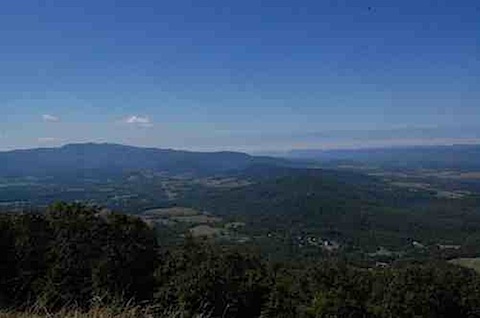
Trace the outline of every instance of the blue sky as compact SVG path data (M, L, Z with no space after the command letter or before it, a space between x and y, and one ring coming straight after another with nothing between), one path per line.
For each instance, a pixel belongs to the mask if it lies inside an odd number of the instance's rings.
M0 149L55 146L71 142L97 141L159 147L204 150L226 149L256 151L298 148L332 148L414 144L478 143L480 138L480 3L476 0L379 0L299 1L289 0L147 1L139 0L121 1L19 0L2 3L0 10Z

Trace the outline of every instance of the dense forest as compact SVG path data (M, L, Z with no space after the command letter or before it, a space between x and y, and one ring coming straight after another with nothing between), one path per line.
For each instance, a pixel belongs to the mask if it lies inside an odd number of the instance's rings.
M436 246L440 244L454 244L462 246L462 251L470 256L480 253L480 230L479 197L473 194L459 199L442 198L427 190L417 191L392 186L378 178L359 173L318 169L300 169L256 167L243 173L250 177L251 183L245 186L229 189L195 189L185 197L181 204L212 212L213 214L246 222L246 228L251 236L268 236L284 241L291 246L299 245L299 237L314 237L337 242L341 244L343 252L374 252L381 246L392 250L405 251L412 248L412 242L420 242L426 246ZM297 249L292 254L302 252Z
M265 257L252 247L219 245L205 240L195 240L187 236L182 243L174 246L163 246L153 229L136 217L113 213L99 208L75 204L58 203L52 206L45 213L7 214L0 215L0 306L5 310L26 310L32 306L40 306L52 311L67 307L85 310L98 306L113 307L126 303L149 307L154 316L163 317L173 312L182 317L453 317L478 317L480 313L480 276L473 271L439 261L411 262L403 261L384 267L354 265L333 257L313 260L292 259L279 262Z

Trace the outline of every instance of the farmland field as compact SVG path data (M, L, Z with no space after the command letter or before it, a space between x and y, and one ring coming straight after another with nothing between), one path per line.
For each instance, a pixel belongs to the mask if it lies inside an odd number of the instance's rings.
M459 265L464 267L472 269L479 273L480 273L480 258L457 258L459 259L454 259L450 261L453 264Z

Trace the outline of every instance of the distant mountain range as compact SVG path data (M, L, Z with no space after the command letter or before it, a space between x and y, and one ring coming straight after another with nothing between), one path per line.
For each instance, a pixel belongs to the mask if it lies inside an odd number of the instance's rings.
M342 150L317 150L313 149L301 150L294 150L287 153L285 157L298 160L310 160L319 161L325 163L355 163L368 164L391 168L436 169L480 170L480 145L453 145L451 146L423 146L401 147L366 149Z
M0 152L0 177L34 177L41 178L50 177L73 178L110 178L134 172L145 171L175 175L184 174L209 175L234 172L257 166L304 166L314 161L328 167L330 163L340 164L357 163L393 168L427 168L473 170L480 170L480 145L436 146L349 150L295 150L286 154L284 158L251 155L239 152L197 152L152 148L145 148L114 144L83 143L85 144L70 144L57 148L43 148Z
M258 157L238 152L194 152L152 148L144 148L115 144L106 144L86 143L84 144L69 144L59 148L43 148L0 152L0 177L63 177L88 178L111 177L139 171L150 171L158 173L175 174L213 174L244 169L253 165L264 164L286 164L287 160L265 157Z

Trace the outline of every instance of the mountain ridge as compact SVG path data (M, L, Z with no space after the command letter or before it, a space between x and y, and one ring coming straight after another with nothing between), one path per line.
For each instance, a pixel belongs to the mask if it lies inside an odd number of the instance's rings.
M259 157L240 152L227 151L209 152L200 152L155 148L148 148L106 143L78 143L52 148L40 148L5 151L0 153L0 177L13 177L32 176L36 177L59 176L81 177L102 176L113 176L132 171L148 170L158 172L180 174L184 173L199 174L206 173L213 174L242 169L255 164L286 164L286 160L267 157Z

